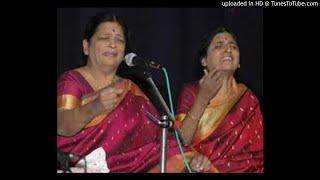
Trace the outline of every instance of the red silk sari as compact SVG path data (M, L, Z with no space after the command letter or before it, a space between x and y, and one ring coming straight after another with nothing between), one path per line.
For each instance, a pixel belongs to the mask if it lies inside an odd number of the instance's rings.
M233 79L233 86L226 94L210 101L199 123L199 125L192 142L191 149L185 147L186 156L189 161L195 154L200 153L205 155L211 160L212 166L209 172L219 172L224 173L235 172L263 172L263 127L262 116L259 105L259 101L252 91L242 84L237 84ZM199 90L198 82L194 82L183 86L182 90L177 103L176 121L182 121L191 108L194 102ZM177 151L173 144L176 144L169 141L169 145L167 165L167 172L182 172L184 168L182 157L179 153L175 154ZM159 172L159 166L153 168L150 172Z
M158 126L153 123L146 117L145 112L149 112L157 117L159 116L156 110L149 100L138 87L131 81L127 79L123 79L122 84L125 88L126 92L122 100L118 106L109 113L103 113L93 119L79 132L72 136L57 136L57 147L64 152L72 152L84 156L101 146L106 151L106 159L110 172L135 172L146 171L150 165L154 166L158 160L159 148L156 142L158 142L158 136L160 131ZM73 70L64 73L58 80L58 95L57 100L58 110L63 109L74 109L95 99L93 98L80 99L85 95L93 92L94 90L80 73Z

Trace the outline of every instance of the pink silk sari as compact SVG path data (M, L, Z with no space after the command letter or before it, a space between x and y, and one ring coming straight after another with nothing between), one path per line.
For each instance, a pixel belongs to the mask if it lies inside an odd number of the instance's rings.
M101 146L105 150L107 165L111 172L138 172L145 171L156 164L159 158L159 145L157 145L160 130L159 127L149 120L145 114L147 111L157 117L159 116L156 110L149 100L137 86L129 80L123 79L127 91L119 105L109 113L103 113L90 122L79 132L72 136L57 136L57 146L61 151L75 153L84 156ZM85 95L93 92L93 89L79 72L73 70L64 73L58 80L58 109L70 109L78 107L92 100L93 99L80 99Z
M120 104L113 111L108 114L103 114L95 118L81 131L72 137L57 136L58 148L64 151L77 153L83 155L87 154L99 147L103 147L107 155L106 161L111 172L159 172L160 145L159 136L160 129L146 117L145 112L148 111L156 116L159 116L155 108L136 85L126 79L127 92ZM262 116L260 111L259 102L255 95L243 85L239 84L239 92L227 94L225 98L210 103L202 118L191 147L183 147L187 159L190 160L195 154L200 153L205 155L211 160L212 166L209 172L263 172L263 131ZM58 84L58 109L63 108L72 108L91 100L81 100L81 97L94 91L79 73L75 71L70 71L63 74L60 78ZM198 83L191 83L183 87L179 97L176 117L177 121L181 121L192 106L199 90ZM169 133L167 145L168 149L167 154L167 172L184 172L185 169L181 155L174 136Z
M257 97L243 84L237 84L234 79L234 91L230 91L222 98L211 101L204 113L201 119L196 133L193 139L191 148L184 147L187 159L190 160L195 154L200 153L207 156L211 160L212 166L209 172L233 173L244 172L264 172L263 161L263 127L262 116ZM182 89L177 104L176 121L182 121L191 108L194 102L199 90L198 82L186 84ZM185 170L181 155L178 153L174 143L169 141L169 145L167 165L167 172L181 172ZM159 172L159 165L150 170L150 172Z

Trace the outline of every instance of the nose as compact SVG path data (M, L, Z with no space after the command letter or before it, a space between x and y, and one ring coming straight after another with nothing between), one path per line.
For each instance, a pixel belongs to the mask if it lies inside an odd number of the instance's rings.
M116 46L116 44L115 39L110 39L109 46L113 48L117 47Z
M115 48L116 47L116 43L117 43L115 38L107 38L106 45L112 48Z
M226 51L229 52L233 51L232 50L231 45L227 45L226 47Z

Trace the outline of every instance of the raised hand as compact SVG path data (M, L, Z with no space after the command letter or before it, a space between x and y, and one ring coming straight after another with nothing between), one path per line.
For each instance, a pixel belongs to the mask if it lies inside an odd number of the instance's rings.
M121 100L122 98L122 94L124 91L124 89L115 87L116 86L111 86L113 87L108 88L100 93L98 98L100 102L104 108L105 110L110 111L114 109L118 104Z
M223 72L214 69L208 73L208 72L205 68L204 73L205 73L203 77L200 79L199 84L200 88L199 92L199 96L203 99L210 101L218 92L222 85L222 82Z

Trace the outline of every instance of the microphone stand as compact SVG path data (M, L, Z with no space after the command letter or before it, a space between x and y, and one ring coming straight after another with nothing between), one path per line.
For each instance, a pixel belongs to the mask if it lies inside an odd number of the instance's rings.
M168 129L173 127L174 122L169 109L160 92L154 82L148 71L146 70L144 73L146 80L151 86L152 90L160 101L160 103L162 107L165 111L166 115L162 115L159 120L152 115L151 113L147 112L147 116L150 117L148 118L157 124L161 127L161 137L160 142L161 140L160 157L160 171L161 173L165 173L166 171L166 163L167 143L167 139Z
M85 157L74 153L68 152L64 152L58 149L57 150L57 164L59 168L60 169L65 173L72 173L71 168L70 161L74 158L75 158L80 161L81 160L83 159L84 161L84 173L87 173L87 162Z

